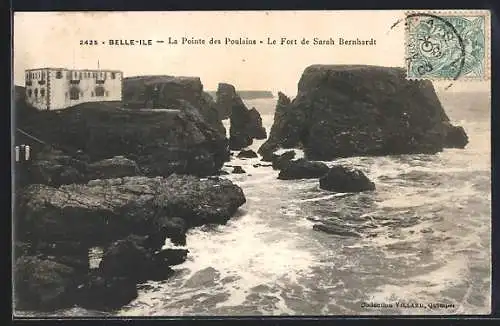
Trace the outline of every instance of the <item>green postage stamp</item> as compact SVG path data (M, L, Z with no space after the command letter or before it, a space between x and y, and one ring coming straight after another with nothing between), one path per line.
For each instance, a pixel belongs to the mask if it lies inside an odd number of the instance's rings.
M408 79L455 80L471 79L480 80L489 79L490 15L489 11L452 10L454 11L415 11L406 13L405 24L406 66Z

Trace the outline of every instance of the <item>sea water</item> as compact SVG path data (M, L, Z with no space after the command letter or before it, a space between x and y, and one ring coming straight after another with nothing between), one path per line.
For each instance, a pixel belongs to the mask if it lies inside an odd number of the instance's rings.
M405 155L378 157L352 157L325 164L341 163L361 169L376 185L376 191L356 194L338 194L321 190L317 179L303 180L277 180L278 172L269 167L252 167L261 159L238 159L235 154L229 165L241 165L247 174L231 174L224 176L243 188L247 201L226 225L196 228L188 232L187 247L190 252L186 262L174 267L176 273L172 278L159 282L149 282L140 286L138 298L112 315L120 316L255 315L462 314L488 314L491 308L491 259L490 106L487 94L450 94L439 95L446 111L453 123L464 126L470 141L465 149L447 149L435 155ZM360 238L342 237L313 230L312 225L322 221L348 224L361 234ZM262 114L263 123L269 133L277 99L246 100L248 107L255 106ZM76 308L59 312L65 315L93 315L101 313ZM264 141L255 141L250 147L256 151ZM224 121L228 130L230 121Z

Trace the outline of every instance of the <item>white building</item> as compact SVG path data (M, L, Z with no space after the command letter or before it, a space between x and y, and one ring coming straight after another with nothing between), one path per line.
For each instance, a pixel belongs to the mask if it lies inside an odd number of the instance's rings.
M26 99L28 103L40 110L55 110L62 109L82 103L86 102L107 101L121 101L122 97L122 84L123 72L115 70L79 70L60 68L41 68L39 69L30 69L25 71L25 81Z

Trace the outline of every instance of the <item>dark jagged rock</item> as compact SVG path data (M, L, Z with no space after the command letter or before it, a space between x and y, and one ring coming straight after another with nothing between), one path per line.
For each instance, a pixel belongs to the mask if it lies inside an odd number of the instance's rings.
M76 302L79 306L89 309L108 310L117 309L137 298L138 294L136 284L132 282L128 278L122 277L105 278L100 272L96 270L89 273L88 277L80 284L75 292Z
M235 94L232 98L231 114L230 119L230 131L229 146L231 150L238 150L250 146L253 142L253 138L249 131L250 118L249 111L239 96Z
M350 229L333 224L329 223L324 223L326 224L317 224L313 225L313 230L320 231L330 234L339 235L339 236L356 237L360 237L360 235L356 232Z
M109 159L102 160L88 165L88 180L97 179L105 179L118 178L128 176L133 176L140 175L140 170L136 162L127 158L123 156L116 156Z
M157 253L157 257L166 261L169 266L172 266L181 264L185 262L189 251L185 249L174 249L170 248L168 249L164 249Z
M86 273L89 268L88 246L79 241L67 240L69 241L36 242L33 242L29 252L27 255L37 255L40 257L44 257L65 265L74 268L75 274L79 274L82 275Z
M15 228L17 244L15 249L16 269L21 271L15 281L17 309L57 309L77 303L84 307L101 309L105 307L116 308L137 297L136 282L147 279L165 279L173 272L169 266L182 263L186 258L187 250L179 249L160 250L168 236L174 244L186 245L186 230L199 225L225 223L246 200L241 189L229 181L213 177L202 179L184 174L207 176L218 173L229 156L228 142L213 101L202 89L201 82L189 78L161 77L149 77L127 79L125 103L111 102L85 103L65 110L42 112L27 106L21 94L15 106L17 119L16 144L26 143L31 145L33 159L22 164L23 183L16 178L16 215ZM98 271L89 273L89 247L107 247ZM160 175L168 177L123 177L138 174L153 176ZM25 276L34 271L39 276ZM145 107L159 110L136 110ZM142 269L143 273L132 273Z
M295 152L293 151L286 151L280 155L276 154L272 154L272 156L271 160L273 169L277 170L281 170L287 164L292 160L295 158Z
M359 192L366 191L375 190L375 184L369 180L367 176L361 171L356 169L349 169L345 167L341 166L334 166L329 169L327 174L320 178L319 183L321 189L338 192Z
M89 268L88 251L88 247L84 244L78 241L58 241L46 242L28 241L30 242L15 241L14 254L15 260L24 256L31 256L41 260L48 260L68 266L74 269L75 274L85 274Z
M32 185L26 188L19 202L17 229L27 235L28 239L48 239L49 241L78 240L82 242L89 242L93 245L99 242L106 242L122 238L132 233L140 235L157 235L162 224L166 235L172 235L176 241L181 241L180 230L205 224L224 224L246 200L241 189L228 180L216 178L201 180L192 176L172 175L167 178L128 177L116 179L94 180L86 184L64 185L58 188L42 185ZM174 222L173 217L181 218L185 222ZM167 217L172 218L170 225Z
M203 91L203 87L199 78L188 77L154 76L125 78L123 102L100 102L86 103L62 110L52 111L39 111L25 103L23 95L19 94L15 103L16 121L16 143L25 142L33 147L35 154L41 150L37 147L48 145L63 150L67 156L74 158L74 153L80 150L88 155L89 161L94 162L122 155L138 164L143 174L150 176L160 175L165 176L174 173L182 173L203 176L216 174L224 162L229 160L228 139L212 98ZM34 175L37 169L43 180L49 178L56 180L45 184L65 184L80 181L80 171L77 167L60 164L52 167L46 162L34 161ZM153 106L159 110L137 110ZM38 138L42 143L35 141L30 135Z
M147 237L143 237L131 235L124 239L116 241L110 245L105 252L99 265L99 269L105 279L121 278L128 279L134 284L150 280L162 280L167 278L172 275L173 271L170 266L166 256L156 254L153 249L147 247Z
M234 86L226 83L220 83L217 92L217 104L219 111L226 115L229 111L230 123L230 130L229 147L233 150L239 150L252 144L254 139L265 139L267 135L265 129L262 125L262 120L258 111L254 108L251 110L248 109L241 98L236 92Z
M216 174L229 157L228 141L226 137L208 124L196 108L184 101L181 111L145 111L120 108L120 104L106 103L85 103L74 107L56 111L38 111L22 119L19 126L27 132L59 148L66 149L74 154L78 150L85 152L93 162L122 155L136 162L144 175L153 176L159 175L166 176L175 173L203 176ZM60 174L58 166L55 172L44 166L43 170L56 175Z
M247 172L240 166L234 166L233 169L232 173L237 174L242 174Z
M463 127L459 126L454 126L450 124L449 124L445 127L447 127L445 139L445 147L450 148L465 148L465 147L468 143L468 137Z
M159 75L157 76L148 76L128 77L123 80L123 99L127 107L132 108L176 109L183 109L186 102L198 109L208 123L223 135L225 135L225 129L221 121L223 119L219 114L215 102L209 94L203 91L203 86L199 77L188 77Z
M308 161L305 159L297 159L299 160L290 161L284 165L279 174L278 179L284 180L301 179L320 178L328 172L328 166L325 164L320 162Z
M47 185L31 185L22 190L17 213L16 228L16 239L30 239L30 245L18 242L15 255L18 259L15 268L16 274L15 287L18 309L56 309L77 303L84 307L93 307L101 309L105 307L118 307L129 302L137 296L136 283L147 280L158 280L168 278L173 272L170 266L182 263L188 254L186 250L171 249L161 250L167 236L175 243L185 243L185 234L189 228L206 224L224 224L245 201L242 190L228 180L213 177L205 179L184 175L172 175L167 178L129 177L113 179L93 180L85 184L62 185L58 189ZM103 246L112 242L104 254L97 272L89 272L88 259L88 247Z
M298 110L295 110L294 114L289 114L291 102L290 98L281 92L278 92L278 97L273 124L270 131L268 140L258 149L258 153L263 156L263 160L272 161L273 154L281 145L285 148L294 148L292 147L303 148L298 136L300 133L300 125L299 125L304 118ZM289 120L291 123L293 119L293 124L288 124Z
M218 88L216 94L216 106L219 113L219 117L222 119L226 119L230 117L233 103L237 94L236 93L234 86L226 83L219 83Z
M89 164L82 155L77 154L71 155L65 154L61 151L49 147L45 147L34 155L31 160L17 166L16 173L22 175L22 181L18 183L19 187L23 187L29 184L43 184L57 187L61 185L77 183L85 183L94 179L98 179L117 178L127 176L135 176L141 174L139 167L133 160L128 159L123 156L117 156Z
M262 119L259 113L255 107L251 107L253 108L248 112L250 122L249 127L249 132L255 140L256 139L260 139L258 140L266 139L267 137L266 129L263 127L262 123Z
M150 234L151 241L156 241L158 247L162 246L166 238L170 239L174 245L186 246L186 237L187 225L186 221L182 218L178 217L174 217L164 216L166 217L161 217L155 222L156 226L157 232Z
M239 152L237 156L239 158L256 158L258 157L257 153L256 153L252 150L243 150Z
M274 122L268 141L258 151L263 156L280 148L303 148L307 158L315 160L331 160L340 157L421 153L435 153L450 145L446 138L450 123L430 81L416 81L406 80L404 69L370 66L314 65L306 68L299 82L297 97L292 102L280 92ZM451 142L457 144L467 143L464 134L458 133L458 140Z
M75 269L52 260L42 259L32 256L24 256L17 259L15 263L14 270L15 283L14 288L15 292L15 308L21 310L51 310L56 308L67 307L72 303L68 299L69 294L75 285Z
M49 147L44 147L34 154L33 158L22 165L18 165L16 172L23 175L23 181L19 183L21 187L30 184L44 184L53 186L57 186L65 184L80 183L87 181L87 162L78 159L63 153L62 151L53 149Z

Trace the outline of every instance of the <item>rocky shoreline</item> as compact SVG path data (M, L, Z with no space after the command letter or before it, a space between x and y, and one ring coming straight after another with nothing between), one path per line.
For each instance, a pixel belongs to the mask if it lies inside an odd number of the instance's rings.
M167 278L173 273L170 266L184 262L188 251L183 249L162 249L167 238L177 245L186 245L186 232L191 228L208 224L225 224L246 200L241 188L226 180L215 177L201 179L194 176L172 174L168 178L130 177L89 181L85 184L72 184L55 187L38 184L28 185L21 193L17 205L15 230L16 230L15 268L17 309L51 309L76 305L88 308L98 300L103 300L103 307L117 307L135 298L137 284L146 280L159 280ZM90 270L88 263L88 250L96 245L106 248L101 262L97 270ZM38 272L32 273L33 267Z
M172 276L171 266L183 263L189 253L187 249L164 248L167 238L175 246L186 246L186 232L191 228L211 224L225 224L246 201L242 189L231 182L217 177L223 164L230 159L229 143L213 100L207 99L199 78L162 76L131 77L124 81L124 102L87 103L59 111L40 112L24 103L23 89L17 89L16 104L17 127L21 130L15 142L31 144L32 159L17 163L15 173L14 252L15 310L52 310L75 306L102 310L119 308L137 297L137 285L147 280L161 280ZM97 268L90 268L89 250L96 247L103 248L103 256ZM149 102L152 89L159 89L153 111Z
M223 166L234 168L232 173L245 174L243 167L224 164L231 160L231 150L238 150L237 159L262 159L252 166L279 169L278 180L317 179L319 188L325 191L348 193L375 191L376 185L361 171L338 165L329 166L322 162L350 156L413 153L435 153L447 147L463 148L468 142L464 128L451 125L430 83L405 81L397 68L358 66L311 66L306 69L299 83L298 96L292 100L280 92L269 137L256 153L248 148L255 139L264 139L268 136L259 113L255 108L248 109L232 85L220 82L215 101L204 91L200 79L195 77L145 76L125 78L123 102L86 103L60 111L41 112L27 106L22 95L16 94L16 126L24 132L15 141L20 141L27 134L44 141L32 143L33 159L18 164L15 171L14 266L15 310L53 310L75 306L100 310L118 309L137 297L137 285L148 280L165 280L175 272L171 267L183 263L189 254L186 232L195 227L213 224L226 224L246 201L245 194L239 186L221 176ZM359 236L343 226L318 223L313 229L342 236ZM104 250L98 267L90 268L88 251L96 247ZM277 153L284 149L302 149L306 155L297 159L294 150ZM228 117L230 121L229 139L221 122ZM168 239L175 247L164 247Z
M328 160L356 156L373 156L426 153L433 154L450 147L463 148L468 144L467 134L462 127L452 125L430 81L406 80L404 69L361 65L312 65L305 69L298 84L298 92L293 101L280 91L273 125L268 139L259 149L259 153L265 157L281 148L299 148L304 150L307 158L317 160Z

